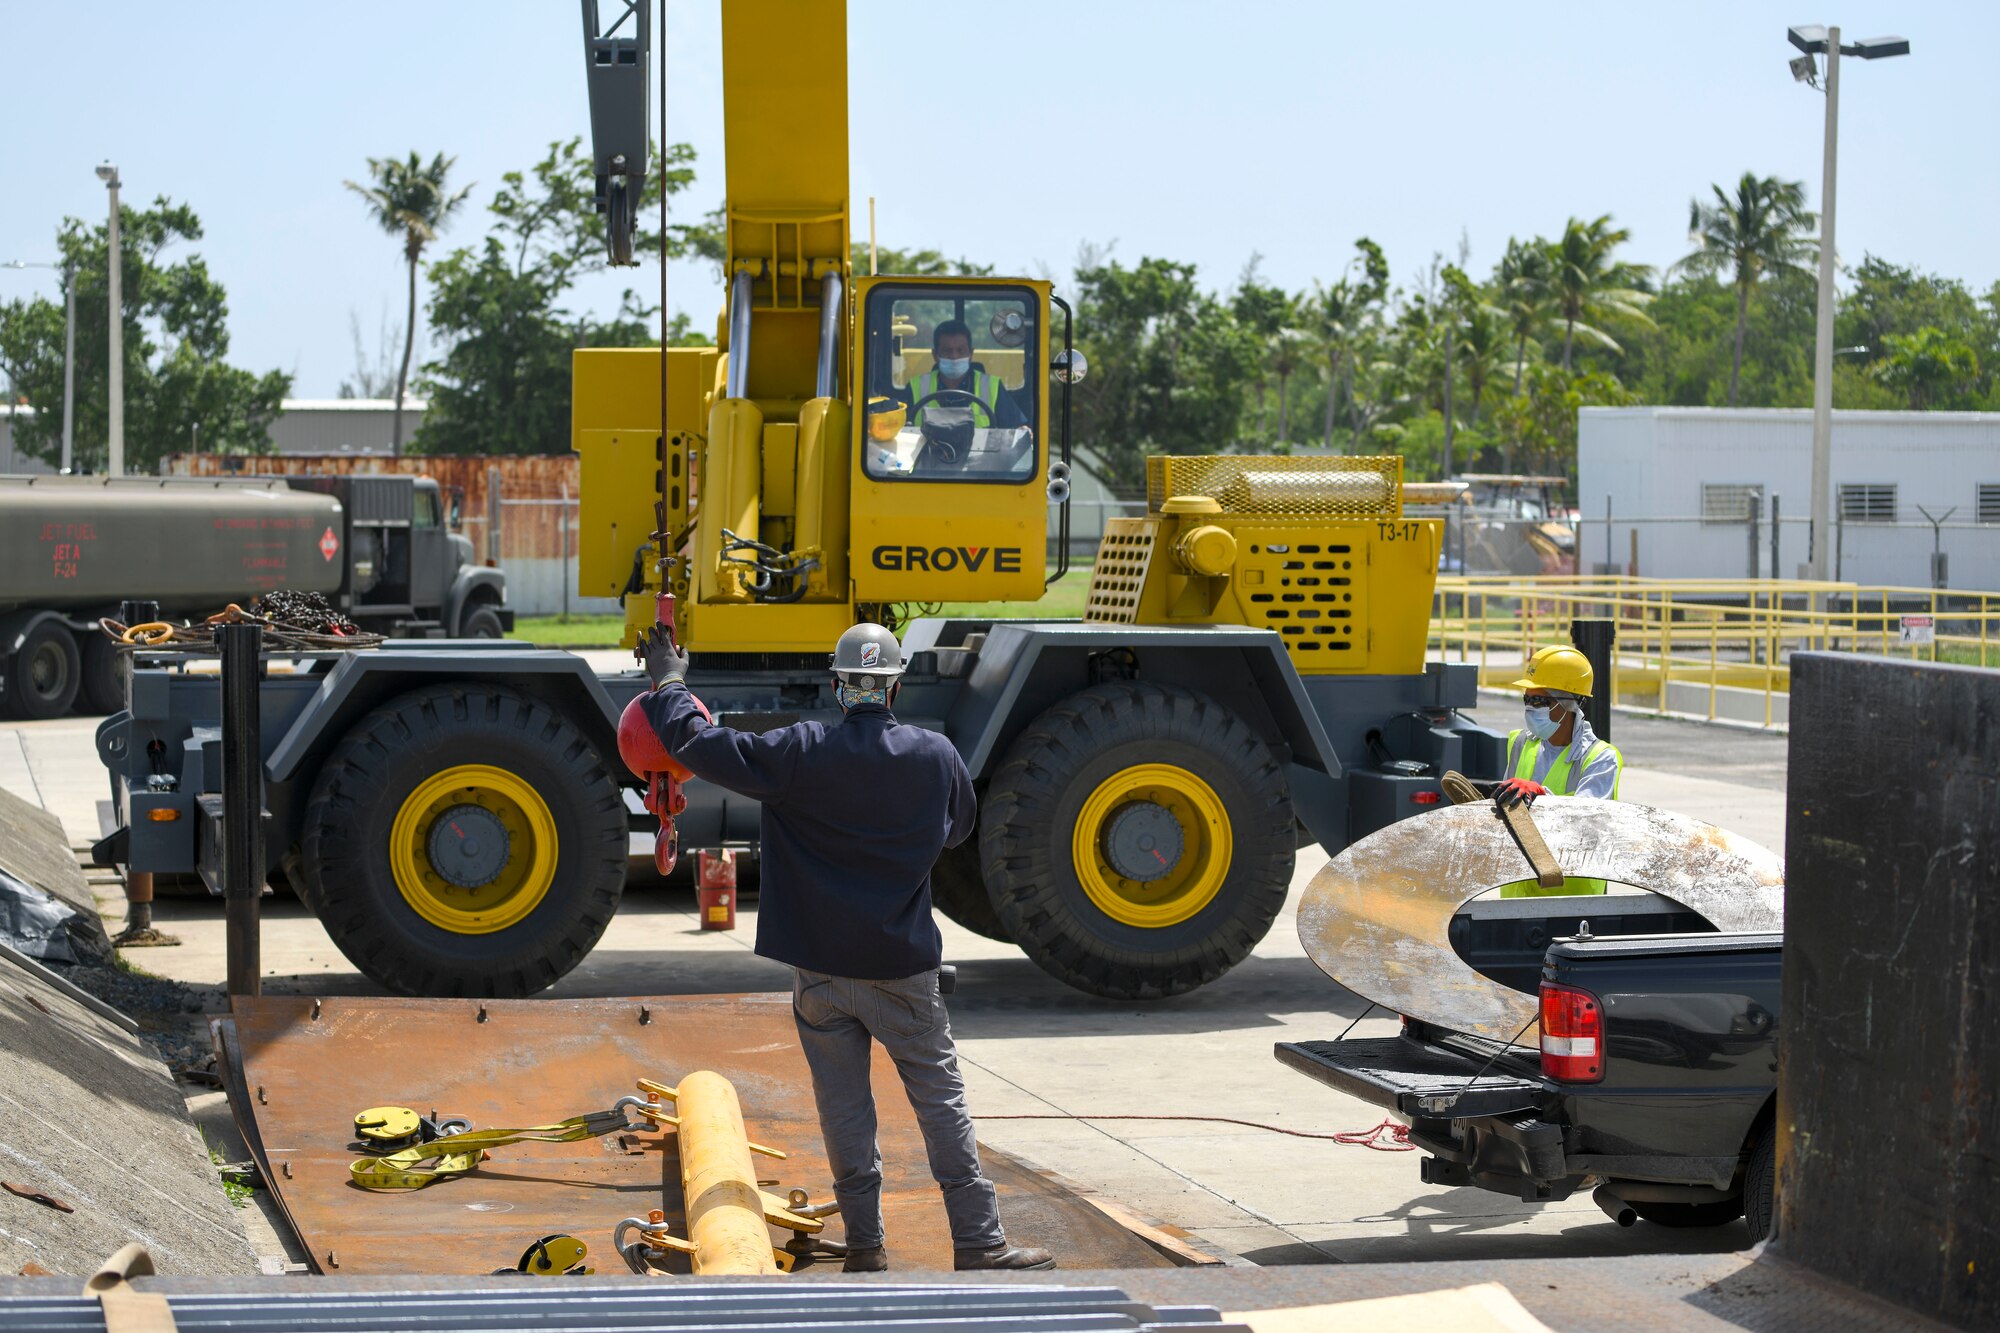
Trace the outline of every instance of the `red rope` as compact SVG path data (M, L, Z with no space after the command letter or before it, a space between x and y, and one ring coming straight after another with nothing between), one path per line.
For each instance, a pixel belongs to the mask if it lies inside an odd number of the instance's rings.
M1289 1136L1370 1147L1382 1151L1412 1151L1415 1147L1407 1143L1408 1127L1387 1119L1370 1130L1328 1134L1291 1129L1263 1123L1223 1116L1150 1114L1106 1115L1044 1113L1040 1114L983 1114L971 1116L975 1120L1072 1120L1089 1122L1100 1121L1161 1121L1227 1123ZM1390 1135L1387 1143L1374 1141L1385 1131Z
M1415 1146L1408 1142L1409 1126L1389 1119L1385 1119L1370 1129L1346 1132L1332 1136L1337 1142L1351 1146L1360 1146L1383 1152L1406 1152L1415 1150Z

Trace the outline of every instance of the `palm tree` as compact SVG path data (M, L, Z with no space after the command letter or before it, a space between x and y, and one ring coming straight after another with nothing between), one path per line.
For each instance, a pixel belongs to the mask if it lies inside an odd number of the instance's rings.
M1543 241L1522 242L1511 238L1496 274L1496 304L1503 314L1515 344L1513 396L1520 397L1528 342L1547 320L1552 294L1553 264L1550 247Z
M1738 182L1733 199L1718 185L1711 186L1716 203L1690 200L1689 236L1700 247L1676 266L1694 274L1731 273L1737 296L1737 313L1728 405L1736 406L1747 325L1747 310L1752 289L1763 273L1770 270L1802 270L1817 248L1807 234L1816 223L1816 216L1805 209L1804 184L1760 177L1746 171Z
M1289 324L1273 333L1271 344L1271 368L1278 378L1279 394L1278 419L1278 441L1281 451L1289 452L1289 384L1295 374L1305 366L1309 343L1307 334ZM1298 314L1298 303L1288 303L1288 316Z
M400 453L402 442L402 413L412 352L417 311L417 268L422 251L465 201L472 187L468 186L454 194L447 194L447 177L456 159L439 153L426 165L413 150L407 160L367 159L371 184L365 186L348 179L344 186L362 196L374 218L386 233L401 240L408 269L408 304L405 343L396 384L393 432L394 451Z
M1551 247L1552 285L1557 314L1565 325L1561 369L1570 371L1574 341L1579 336L1615 354L1622 349L1608 333L1584 320L1612 318L1624 319L1653 327L1643 308L1653 297L1638 286L1651 278L1651 267L1613 260L1613 251L1631 238L1628 230L1613 227L1610 214L1588 222L1570 218L1562 237Z

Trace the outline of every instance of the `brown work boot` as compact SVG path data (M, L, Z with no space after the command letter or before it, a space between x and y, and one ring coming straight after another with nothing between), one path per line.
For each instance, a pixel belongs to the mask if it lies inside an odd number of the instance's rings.
M1051 1252L1045 1249L1017 1246L1004 1244L988 1249L954 1250L954 1270L961 1271L1006 1270L1044 1270L1056 1268L1056 1262Z
M889 1267L885 1248L881 1246L848 1248L841 1270L846 1273L886 1272Z

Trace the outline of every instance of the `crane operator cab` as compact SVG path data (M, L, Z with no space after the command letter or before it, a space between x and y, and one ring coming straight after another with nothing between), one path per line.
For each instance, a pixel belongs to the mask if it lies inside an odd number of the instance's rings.
M866 316L868 404L863 466L870 477L883 480L935 478L965 481L987 480L1017 484L1037 475L1037 377L1026 374L1027 362L1038 344L1041 307L1033 293L1002 288L890 288L871 289Z

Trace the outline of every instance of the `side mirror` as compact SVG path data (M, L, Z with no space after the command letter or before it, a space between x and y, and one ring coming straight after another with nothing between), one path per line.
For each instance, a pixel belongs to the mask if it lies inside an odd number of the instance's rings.
M1083 381L1088 371L1087 361L1083 354L1072 347L1056 354L1051 365L1051 377L1054 382L1072 385Z
M454 531L460 530L462 526L462 501L460 496L454 494L450 501L448 513L448 521L450 529Z

